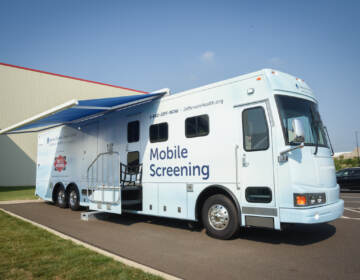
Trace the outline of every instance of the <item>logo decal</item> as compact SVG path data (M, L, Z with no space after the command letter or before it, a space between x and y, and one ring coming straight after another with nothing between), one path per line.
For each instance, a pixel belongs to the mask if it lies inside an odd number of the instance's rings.
M67 165L66 156L59 155L60 156L56 157L55 158L54 164L55 170L56 171L60 172L66 169L66 163Z

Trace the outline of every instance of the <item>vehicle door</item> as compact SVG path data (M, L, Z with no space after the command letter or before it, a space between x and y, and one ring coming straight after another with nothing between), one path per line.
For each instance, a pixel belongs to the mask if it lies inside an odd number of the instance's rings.
M350 182L351 176L350 178L352 171L350 170L345 170L341 177L340 176L339 185L341 185L343 187L348 187L350 186Z
M145 137L144 132L145 131L141 129L144 123L141 120L141 114L138 114L135 116L127 118L125 123L123 123L124 128L123 126L122 130L126 132L123 136L124 142L125 144L124 149L121 150L121 163L129 167L128 171L132 171L135 172L139 171L138 166L141 162L142 146L142 141Z
M354 170L353 170L351 181L351 186L354 188L360 188L360 169L356 169Z
M275 197L274 177L273 156L272 129L270 123L269 113L265 102L260 102L251 105L241 106L237 107L238 111L239 127L239 147L238 151L239 165L239 180L241 192L241 202L243 214L273 215L277 211L273 208L276 206Z
M336 177L337 183L338 183L340 187L344 184L343 183L344 170L339 170L341 171L336 172Z

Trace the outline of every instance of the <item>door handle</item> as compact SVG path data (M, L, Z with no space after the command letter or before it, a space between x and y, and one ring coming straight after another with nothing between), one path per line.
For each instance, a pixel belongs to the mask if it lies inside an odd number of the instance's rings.
M243 154L242 159L242 166L244 167L248 167L249 166L249 162L246 161L246 154Z
M238 177L238 168L239 170L238 165L239 165L238 162L238 153L239 145L235 145L235 158L236 174L235 172L236 184L237 190L240 190L239 182Z

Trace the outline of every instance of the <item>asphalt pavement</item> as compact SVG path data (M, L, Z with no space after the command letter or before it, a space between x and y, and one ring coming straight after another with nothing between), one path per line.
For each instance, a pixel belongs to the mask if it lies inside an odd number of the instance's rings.
M243 229L235 239L227 241L218 240L208 237L203 229L189 228L187 222L178 220L132 215L117 215L109 214L101 220L84 221L80 220L80 212L74 212L68 209L61 209L49 203L28 203L4 205L0 206L6 210L113 253L164 272L186 279L342 279L360 279L360 193L345 192L340 195L345 201L345 212L342 218L328 224L310 225L296 225L282 232L262 229Z

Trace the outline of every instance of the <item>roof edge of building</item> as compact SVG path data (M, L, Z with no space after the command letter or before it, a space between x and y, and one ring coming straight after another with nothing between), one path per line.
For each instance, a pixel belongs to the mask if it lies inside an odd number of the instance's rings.
M75 77L59 74L54 73L40 70L30 68L26 67L19 66L1 62L0 61L0 65L29 71L45 74L59 77L71 79L80 81L90 83L117 88L131 91L146 94L148 94L148 92L137 90L120 86L93 81Z

